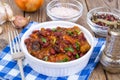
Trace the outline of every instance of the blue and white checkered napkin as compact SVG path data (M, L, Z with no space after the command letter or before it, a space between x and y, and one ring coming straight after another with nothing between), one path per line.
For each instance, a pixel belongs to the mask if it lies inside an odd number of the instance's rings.
M24 68L25 76L26 80L88 80L89 77L91 73L95 67L96 65L99 61L99 56L104 47L105 39L101 38L97 39L95 37L95 40L96 46L95 46L89 61L87 66L80 72L70 76L62 77L51 77L44 75L40 74L36 72L26 63L24 63ZM8 46L5 46L7 47L3 49L0 53L0 78L1 76L0 80L2 79L3 80L21 80L20 75L19 69L16 61L12 60L10 52L9 44ZM31 28L31 24L32 25L38 24L35 22L30 22L27 27L25 27L20 34L21 37L23 35L25 31L27 31L30 26Z

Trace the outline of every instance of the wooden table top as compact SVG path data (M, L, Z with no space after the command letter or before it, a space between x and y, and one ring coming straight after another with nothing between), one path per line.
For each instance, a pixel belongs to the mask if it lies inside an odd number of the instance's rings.
M82 3L84 8L82 17L80 18L79 19L76 23L81 24L79 25L85 26L94 36L94 34L88 25L87 26L86 20L86 16L88 11L93 8L102 6L106 6L105 2L103 1L107 1L107 3L109 3L111 7L119 8L120 10L120 0L77 0L80 1ZM52 0L46 0L44 4L38 11L31 13L27 13L22 11L15 5L14 0L2 0L5 2L9 4L12 8L14 12L14 15L22 15L26 17L28 16L32 17L29 19L32 21L40 22L41 24L41 22L50 21L50 18L47 16L46 11L46 7L47 3L51 1ZM111 74L103 70L103 69L100 63L99 63L94 70L91 75L89 80L120 80L120 74ZM10 29L13 30L15 30L9 22L7 22L2 25L0 27L3 27L3 32L0 36L0 39L3 39L7 41L8 43L8 38L7 33ZM0 50L1 50L6 46L2 46L1 41L0 43ZM21 29L17 30L20 31L21 31ZM6 45L9 43L5 44ZM116 1L118 2L115 2Z

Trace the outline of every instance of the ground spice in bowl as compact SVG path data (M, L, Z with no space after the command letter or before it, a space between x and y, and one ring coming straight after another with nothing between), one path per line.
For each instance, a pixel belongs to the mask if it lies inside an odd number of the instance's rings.
M67 7L55 7L51 9L51 13L56 16L61 17L61 18L68 17L68 18L76 14L79 14L79 11L75 9Z
M68 2L64 1L61 1L61 2L58 0L53 0L49 3L48 4L46 8L47 10L47 14L52 20L57 21L62 21L60 20L64 21L68 21L75 22L82 16L83 6L79 1L75 0L69 0Z

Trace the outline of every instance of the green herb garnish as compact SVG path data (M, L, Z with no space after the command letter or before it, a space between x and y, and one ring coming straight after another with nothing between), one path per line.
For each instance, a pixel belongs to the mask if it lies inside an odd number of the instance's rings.
M46 43L47 42L46 38L42 38L44 37L41 38L42 42Z
M74 52L74 49L72 47L68 47L64 49L67 51Z
M78 30L76 30L76 31L78 35L81 34L82 31Z
M46 56L42 59L45 61L48 61L48 56Z
M67 32L69 35L73 35L73 32L68 30Z
M79 30L78 35L82 33L82 31L80 31Z
M77 60L80 56L79 57L78 52L76 55L76 58Z
M80 45L79 42L76 42L75 45L76 45L76 49L79 50L80 49Z
M52 32L53 30L55 33L56 29L57 28L52 28Z
M68 58L64 58L61 62L67 62L68 60Z

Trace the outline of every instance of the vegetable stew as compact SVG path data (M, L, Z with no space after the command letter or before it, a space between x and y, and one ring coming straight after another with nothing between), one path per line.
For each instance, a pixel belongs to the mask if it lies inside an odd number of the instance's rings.
M87 41L83 33L78 26L74 26L71 28L65 28L57 26L59 27L55 28L52 28L54 29L48 28L41 28L41 30L34 30L29 36L29 38L28 38L24 41L29 53L33 56L41 60L47 61L50 62L65 62L77 59L81 57L87 53L91 46L90 45Z

